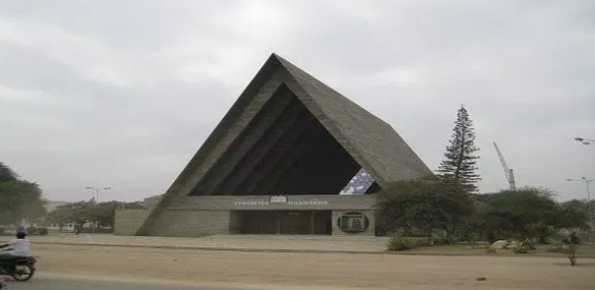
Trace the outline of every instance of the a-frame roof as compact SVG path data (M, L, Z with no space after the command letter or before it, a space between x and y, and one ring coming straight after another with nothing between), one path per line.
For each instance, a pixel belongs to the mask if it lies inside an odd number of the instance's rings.
M330 132L358 163L368 171L381 186L400 180L413 179L432 173L415 153L391 126L309 74L280 57L273 55L299 84L299 89L303 90L302 95L296 94L317 118L322 121L327 120L323 123ZM307 104L312 101L311 106Z
M366 169L378 184L382 187L399 180L420 178L432 173L400 136L396 133L390 125L370 113L307 73L276 54L272 54L202 146L156 206L152 210L137 234L148 234L151 224L174 197L185 196L191 193L193 189L238 135L249 119L253 118L262 106L279 86L285 85L326 129L360 166Z

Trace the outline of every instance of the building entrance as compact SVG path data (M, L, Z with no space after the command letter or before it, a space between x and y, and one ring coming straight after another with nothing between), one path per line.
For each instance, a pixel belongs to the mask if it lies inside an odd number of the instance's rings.
M239 232L243 234L273 234L296 235L330 235L332 230L332 215L331 211L311 211L306 210L296 211L291 211L238 211L233 214L238 217L237 221L239 224Z

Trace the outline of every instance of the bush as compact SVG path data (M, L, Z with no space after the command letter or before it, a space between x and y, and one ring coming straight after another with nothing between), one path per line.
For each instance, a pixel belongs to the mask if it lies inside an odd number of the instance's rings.
M554 246L546 248L546 252L555 253L565 253L566 251L563 246L564 245L554 245Z
M31 226L27 228L26 231L28 235L35 235L37 232L37 228L33 226Z
M40 235L47 235L48 233L48 229L45 227L41 227L37 229L37 234Z
M576 252L578 248L578 244L570 244L569 243L567 252L569 260L571 265L574 266L576 265Z
M439 236L441 237L437 237L433 238L433 245L445 245L452 244L453 242L450 237L444 236Z
M525 239L520 242L519 242L517 247L513 249L514 253L521 254L525 254L529 252L529 250L533 250L535 249L535 245L532 243L534 242L529 239Z
M391 251L403 251L413 249L419 246L419 240L415 238L398 236L392 236L389 241L388 250Z
M565 244L569 247L567 251L568 257L572 266L576 266L576 252L580 243L581 243L581 239L577 236L575 232L573 232L564 240L564 244Z
M528 253L529 249L528 247L524 246L520 246L516 248L513 249L514 253L520 254L524 254Z

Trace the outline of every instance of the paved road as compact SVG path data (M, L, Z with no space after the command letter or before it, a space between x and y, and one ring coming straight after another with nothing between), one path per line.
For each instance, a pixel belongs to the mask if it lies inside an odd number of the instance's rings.
M257 288L252 287L248 288L244 287L236 288L233 287L205 286L189 284L161 282L138 282L121 280L101 279L87 279L83 278L59 276L40 275L27 282L8 282L8 290L161 290L165 289L170 290L254 290L262 289L271 290L283 290L279 288L274 289L269 287Z

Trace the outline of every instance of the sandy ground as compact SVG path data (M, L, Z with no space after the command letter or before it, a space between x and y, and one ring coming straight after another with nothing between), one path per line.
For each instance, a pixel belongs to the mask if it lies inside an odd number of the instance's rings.
M566 259L546 257L493 257L417 256L381 254L336 254L240 252L104 247L50 245L36 245L33 254L40 257L38 268L41 273L50 273L133 279L157 279L183 281L239 283L243 284L320 286L391 289L591 289L595 286L595 259L580 259L577 267L570 267ZM488 281L475 281L479 277L486 277Z

